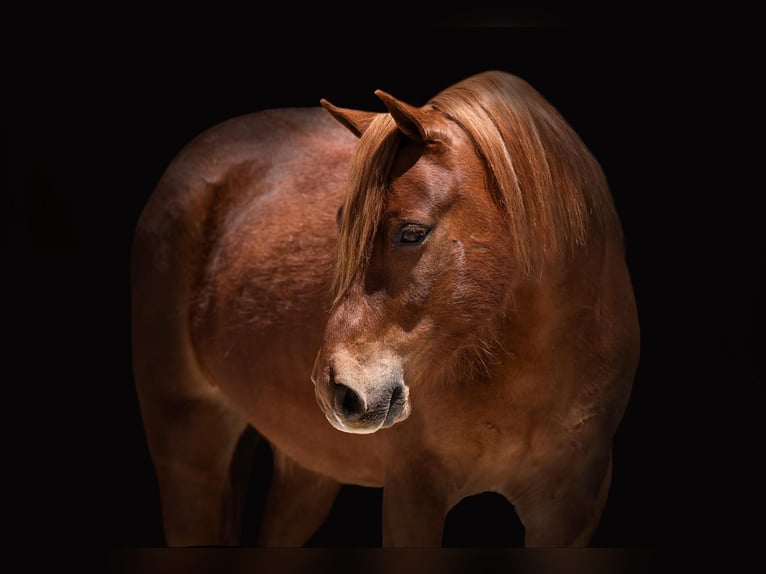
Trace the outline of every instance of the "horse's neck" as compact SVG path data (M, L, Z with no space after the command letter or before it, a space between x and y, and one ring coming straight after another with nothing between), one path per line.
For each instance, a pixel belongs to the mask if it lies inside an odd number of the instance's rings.
M613 373L630 364L631 358L624 358L624 349L634 347L626 338L634 331L635 309L620 236L616 234L609 238L591 241L586 248L580 248L570 258L553 262L539 276L519 280L513 289L505 315L503 345L506 359L497 368L497 377L514 401L527 401L529 409L539 405L567 412L583 408L582 401L610 400Z

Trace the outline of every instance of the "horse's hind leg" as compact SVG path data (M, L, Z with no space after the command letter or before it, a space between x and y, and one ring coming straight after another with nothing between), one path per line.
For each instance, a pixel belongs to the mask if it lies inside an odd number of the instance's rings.
M172 546L226 545L238 543L240 533L230 473L232 458L246 424L224 400L219 389L212 385L200 368L190 342L185 302L187 295L174 278L183 274L181 270L134 265L132 341L134 379L145 433L158 484L166 545ZM143 255L152 247L137 243Z
M274 447L272 447L274 455L273 475L256 544L261 547L302 547L325 521L339 492L340 484L334 480L306 469L293 461Z
M145 431L158 482L166 545L171 546L195 546L238 545L240 536L242 493L247 477L232 476L231 471L245 469L245 465L231 465L238 441L245 427L242 421L213 398L212 396L180 397L149 400L144 394L141 402Z
M183 171L176 173L171 169L152 195L135 229L131 266L131 325L134 380L146 437L158 484L166 545L172 546L227 545L239 543L240 530L236 493L239 480L232 481L231 471L243 469L245 465L232 465L232 459L246 424L227 402L202 369L192 343L191 333L192 285L202 263L206 212L212 201L213 188L184 184L185 178L196 179Z
M598 462L586 467L564 470L560 468L560 474L565 475L566 479L556 480L544 479L539 486L531 488L523 495L512 501L519 517L525 528L525 547L582 547L587 546L599 523L607 498L611 482L612 470L611 454Z

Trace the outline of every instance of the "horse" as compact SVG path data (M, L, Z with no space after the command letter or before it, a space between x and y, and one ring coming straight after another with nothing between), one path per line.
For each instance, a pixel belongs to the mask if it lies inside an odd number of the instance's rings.
M241 546L243 465L236 463L246 431L266 439L274 460L256 547L302 547L326 520L342 485L382 488L382 547L441 547L446 514L465 497L497 492L510 502L524 529L523 547L588 546L599 523L611 485L614 437L629 402L639 358L639 322L620 219L603 168L564 117L526 79L492 68L448 86L419 107L376 89L385 112L343 108L322 99L316 107L271 108L233 117L201 132L178 152L159 179L134 227L131 261L131 339L133 373L143 427L158 486L165 546Z

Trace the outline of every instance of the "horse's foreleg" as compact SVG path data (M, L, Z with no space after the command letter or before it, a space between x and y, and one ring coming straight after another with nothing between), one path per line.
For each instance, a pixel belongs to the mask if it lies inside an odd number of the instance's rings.
M419 473L413 468L407 472L388 477L383 492L383 547L441 547L444 524L448 510L448 505L443 494L436 486L439 482L426 479L428 473Z
M341 485L336 481L302 467L272 446L274 457L273 475L267 498L262 521L259 528L256 545L260 547L302 547L325 521L338 494Z
M246 425L234 414L209 397L202 397L158 400L143 396L142 411L148 444L157 475L166 545L171 546L195 546L238 545L240 536L241 514L236 507L241 502L236 495L236 483L230 474L232 458L239 438Z
M515 509L525 529L525 547L583 547L588 545L593 534L598 526L607 498L611 482L612 465L611 455L596 464L580 469L570 469L566 479L555 484L540 488L533 488L513 501Z

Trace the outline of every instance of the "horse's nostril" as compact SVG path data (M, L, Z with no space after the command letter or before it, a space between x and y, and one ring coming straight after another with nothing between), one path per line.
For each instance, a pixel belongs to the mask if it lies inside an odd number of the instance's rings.
M356 418L363 414L364 410L363 402L357 393L347 386L340 384L336 384L334 391L334 401L336 410L345 417L351 419Z
M398 385L393 389L389 403L392 407L396 402L398 400L399 400L403 393L403 387L400 385Z

